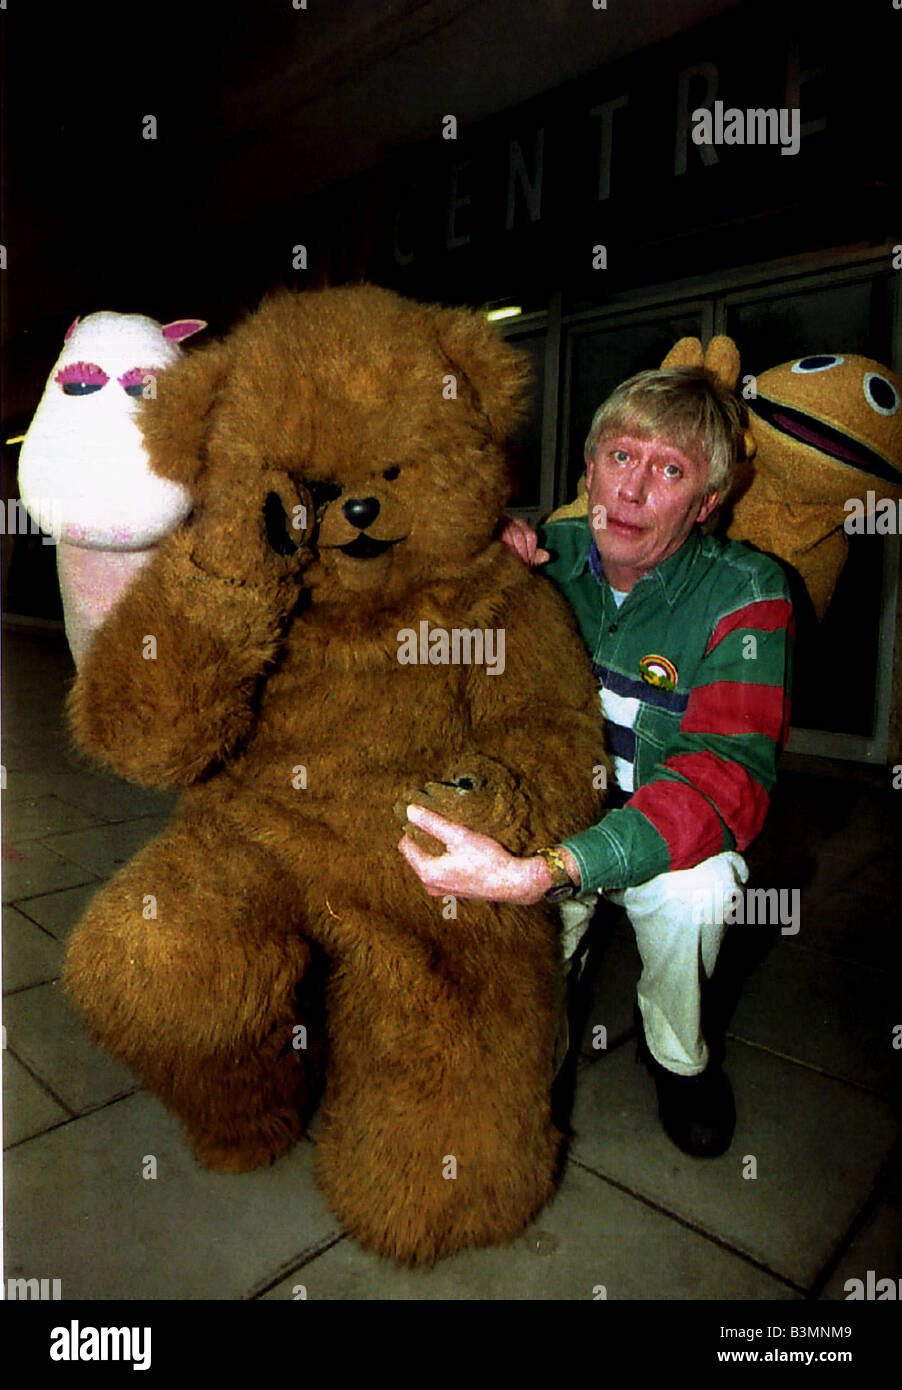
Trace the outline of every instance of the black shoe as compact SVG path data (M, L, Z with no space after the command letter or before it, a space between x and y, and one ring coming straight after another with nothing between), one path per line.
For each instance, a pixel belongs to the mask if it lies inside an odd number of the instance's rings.
M666 1069L653 1057L647 1045L640 1010L635 1010L637 1031L637 1059L645 1063L656 1085L659 1113L663 1128L671 1140L681 1151L695 1157L715 1157L727 1152L732 1141L736 1118L734 1099L730 1082L717 1064L711 1061L703 1072L695 1076L681 1076Z

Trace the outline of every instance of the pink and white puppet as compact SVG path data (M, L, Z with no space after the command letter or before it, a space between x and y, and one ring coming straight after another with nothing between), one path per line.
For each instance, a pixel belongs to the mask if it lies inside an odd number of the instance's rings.
M164 325L146 316L99 312L73 322L20 450L19 494L30 515L57 544L57 564L68 641L77 667L81 664L94 633L150 557L156 543L187 517L192 503L186 488L151 473L136 418L137 400L154 392L156 374L182 356L178 342L207 326L202 320L183 320Z

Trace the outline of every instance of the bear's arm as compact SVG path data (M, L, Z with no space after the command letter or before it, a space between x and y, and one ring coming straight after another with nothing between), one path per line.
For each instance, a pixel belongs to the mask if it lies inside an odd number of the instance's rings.
M504 612L505 660L503 672L490 676L484 668L474 668L467 687L475 749L504 766L517 782L517 793L510 811L509 840L534 848L555 843L598 822L610 761L605 750L602 713L589 658L569 608L549 580L524 572Z
M164 788L189 785L232 752L254 725L257 684L280 650L280 634L298 598L297 579L272 580L262 585L234 585L205 574L191 561L188 536L179 532L167 539L95 635L82 668L69 695L67 711L71 733L78 746L123 777L148 786Z

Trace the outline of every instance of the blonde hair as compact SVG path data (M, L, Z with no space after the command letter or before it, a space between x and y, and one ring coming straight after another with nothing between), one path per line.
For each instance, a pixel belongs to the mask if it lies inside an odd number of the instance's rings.
M593 460L600 437L612 433L632 433L642 437L660 437L708 464L706 492L718 491L723 497L732 485L736 461L741 456L745 417L744 408L733 393L705 368L673 367L640 372L617 387L595 413L585 445L586 461Z

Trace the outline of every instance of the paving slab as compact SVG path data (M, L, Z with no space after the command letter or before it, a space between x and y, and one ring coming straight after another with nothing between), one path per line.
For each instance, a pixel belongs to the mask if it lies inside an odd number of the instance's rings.
M16 739L6 735L3 740L0 760L6 770L7 787L14 790L23 778L48 773L66 774L77 771L79 764L78 756L68 743L55 730L51 731L36 728L28 738Z
M109 825L101 825L85 830L47 836L44 845L98 877L107 877L125 864L147 843L166 827L169 818L165 815L152 815L140 819Z
M3 992L8 993L58 978L62 963L62 950L59 942L13 907L4 906L2 916Z
M885 1286L878 1291L876 1285L879 1280L890 1279L894 1286L893 1295L896 1301L902 1298L902 1207L884 1202L879 1204L850 1244L821 1294L821 1298L827 1300L847 1300L850 1293L863 1293L866 1302L869 1294L877 1301L890 1301L890 1290ZM854 1286L847 1289L846 1283L856 1279L865 1287L861 1291Z
M902 970L902 935L898 928L899 909L898 892L895 903L891 905L877 893L879 882L867 880L867 870L863 869L852 881L852 887L823 893L806 894L804 899L805 929L796 937L784 938L789 951L799 947L863 965L875 967L898 975Z
M884 971L800 949L794 950L775 948L746 981L730 1023L731 1034L870 1089L889 1095L902 1090L902 1050L893 1047L893 1028L898 1019L898 994L896 982Z
M19 1061L6 1049L3 1053L3 1147L8 1148L69 1119L69 1112L43 1088Z
M54 795L69 805L91 814L100 822L116 822L156 814L170 814L179 796L179 791L146 788L117 777L94 766L86 765L64 771L39 771L23 772L9 779L3 802L15 811L21 801Z
M84 809L53 795L44 795L35 797L28 796L6 803L4 807L4 831L9 838L19 842L29 839L39 839L50 834L77 830L98 824L100 820L96 813Z
M7 1032L7 1046L47 1087L49 1091L75 1114L135 1091L138 1084L132 1072L110 1057L93 1043L85 1026L65 998L61 985L54 982L8 995L4 1001L4 1021Z
M900 916L900 864L902 844L902 837L897 834L890 843L879 849L868 858L858 871L843 882L842 888L864 894L872 903L877 904L885 911L889 928L898 927ZM897 809L893 820L898 823L899 814Z
M15 904L16 911L30 919L62 942L83 914L103 880L93 879L87 884L29 898Z
M664 1300L797 1299L798 1293L740 1257L571 1163L555 1196L525 1232L504 1246L461 1251L430 1269L406 1269L363 1249L347 1236L262 1295L266 1300L297 1299L302 1285L307 1299L376 1300Z
M2 864L2 896L4 902L10 902L81 884L96 878L97 874L91 869L57 853L47 845L36 841L4 842Z
M654 1083L628 1043L581 1075L573 1116L573 1156L591 1168L754 1259L778 1276L809 1290L841 1237L864 1204L899 1129L898 1118L885 1100L759 1049L733 1042L728 1046L726 1070L734 1086L739 1121L731 1150L721 1158L700 1160L682 1154L667 1138L658 1122Z
M749 851L750 886L797 888L806 894L841 888L854 875L872 861L877 851L899 848L899 810L891 792L878 793L851 780L795 775L778 777L777 787L764 831Z
M60 1278L65 1299L245 1299L272 1273L287 1268L338 1235L337 1224L327 1211L313 1179L313 1146L303 1140L272 1166L237 1175L213 1174L199 1167L184 1143L178 1121L148 1094L140 1093L19 1145L5 1157L6 1276Z

